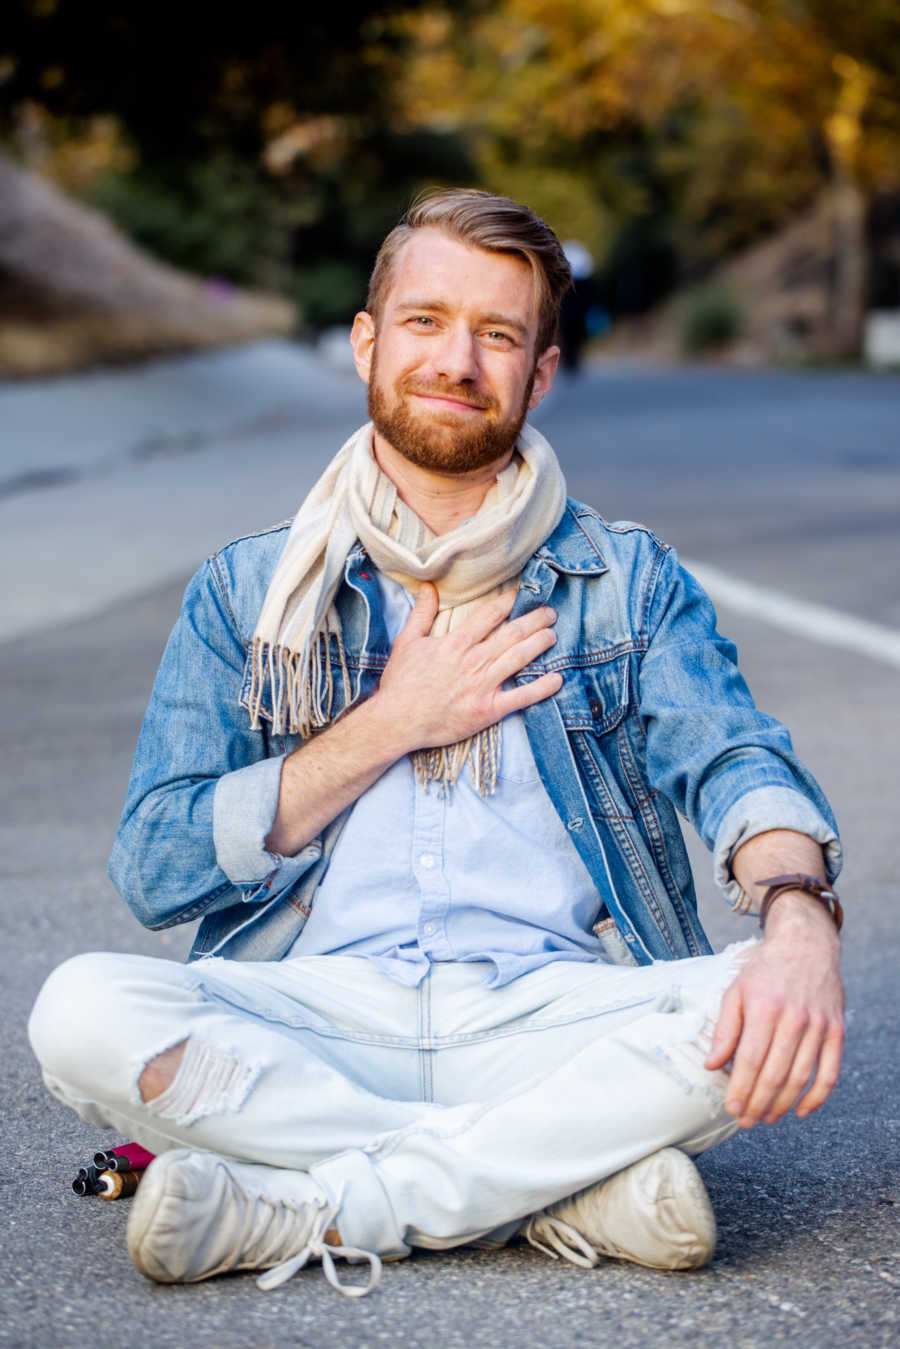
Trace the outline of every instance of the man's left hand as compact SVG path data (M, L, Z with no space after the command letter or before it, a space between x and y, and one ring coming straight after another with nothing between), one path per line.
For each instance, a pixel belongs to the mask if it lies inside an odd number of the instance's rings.
M760 1122L775 1123L797 1103L796 1114L804 1118L824 1103L838 1079L844 1034L844 991L839 969L840 942L831 916L814 898L799 891L779 896L767 917L765 940L749 954L739 974L724 996L706 1067L711 1070L722 1068L733 1058L726 1108L746 1129Z

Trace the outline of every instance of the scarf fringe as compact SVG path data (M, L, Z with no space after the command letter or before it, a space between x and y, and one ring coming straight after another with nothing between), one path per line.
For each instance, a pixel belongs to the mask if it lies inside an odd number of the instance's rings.
M496 790L501 753L501 723L496 723L464 741L447 746L416 751L411 755L417 780L427 793L432 782L438 784L440 791L445 794L455 785L468 759L470 763L475 787L484 799Z
M248 705L252 730L260 729L263 693L267 680L272 694L271 725L274 734L299 734L305 741L331 722L335 688L327 630L317 634L307 648L296 653L285 647L271 647L258 637L253 640ZM450 792L469 761L476 790L485 798L496 790L501 754L501 723L496 723L464 741L447 746L415 751L411 756L417 780L426 792L434 782L443 794ZM331 629L336 637L344 694L345 711L355 705L343 642L339 630Z
M284 646L271 646L258 636L252 640L251 679L248 701L251 729L260 729L263 694L267 681L271 694L271 725L274 734L298 734L306 740L331 722L335 688L329 637L335 636L346 710L354 704L349 671L339 625L326 617L324 628L311 636L299 652Z

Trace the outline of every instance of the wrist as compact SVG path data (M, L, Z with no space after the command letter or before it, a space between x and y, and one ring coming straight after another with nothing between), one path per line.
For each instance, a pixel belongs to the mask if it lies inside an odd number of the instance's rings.
M759 924L764 930L771 905L784 895L794 892L800 892L809 896L827 911L837 931L840 932L843 922L843 910L837 895L830 885L818 875L797 872L767 877L756 882L758 887L766 886L760 907Z
M817 936L836 948L840 947L839 930L829 909L814 896L798 888L781 892L766 915L764 934L766 940L795 940L803 936Z
M408 716L399 715L379 687L369 698L350 713L355 722L355 732L364 737L383 770L418 748L411 733L413 720Z

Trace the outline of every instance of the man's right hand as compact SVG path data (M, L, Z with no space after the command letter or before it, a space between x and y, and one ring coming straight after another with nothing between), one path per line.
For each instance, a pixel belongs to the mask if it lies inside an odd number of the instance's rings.
M505 690L502 686L555 643L555 611L545 607L507 622L516 594L513 588L485 602L454 631L442 636L429 635L439 608L435 586L424 583L406 625L397 638L375 694L284 760L277 813L266 842L270 851L286 856L296 854L399 759L417 749L445 746L466 739L506 716L555 694L563 682L560 673L545 674L523 685Z
M397 638L374 699L396 719L401 754L424 748L446 746L468 738L512 713L555 694L563 682L560 673L545 674L526 684L505 690L502 685L555 644L555 611L545 606L507 622L517 594L514 588L486 601L455 630L442 636L430 635L438 610L438 594L433 584L423 583L408 622Z

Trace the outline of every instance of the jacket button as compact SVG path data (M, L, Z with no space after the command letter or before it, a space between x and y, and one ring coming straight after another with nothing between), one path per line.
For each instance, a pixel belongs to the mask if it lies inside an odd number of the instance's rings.
M603 705L598 699L589 699L589 708L592 716L596 718L601 716L603 713Z

